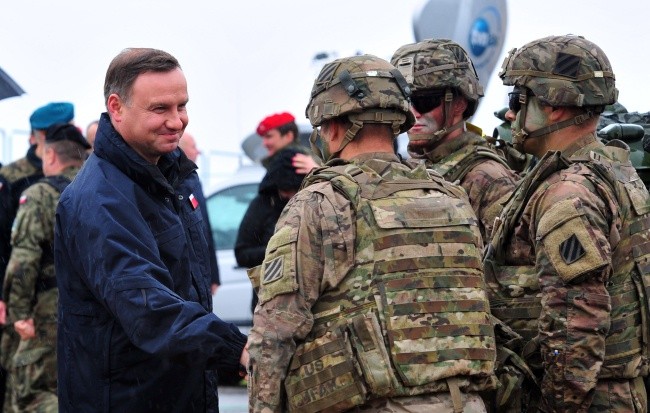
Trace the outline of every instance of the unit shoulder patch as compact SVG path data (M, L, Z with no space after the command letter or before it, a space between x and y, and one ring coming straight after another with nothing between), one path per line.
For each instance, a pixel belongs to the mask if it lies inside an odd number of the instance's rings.
M559 247L561 256L566 264L568 265L573 263L580 259L586 252L582 246L576 234L572 234L571 236L561 243Z
M262 280L262 284L268 284L278 280L283 277L283 268L284 256L280 256L265 264L264 272Z
M538 225L538 232L537 236L541 241L547 257L559 276L567 283L586 273L598 269L608 263L598 245L604 241L598 238L597 231L589 227L589 220L585 217L585 213L580 203L569 199L557 203L544 213Z

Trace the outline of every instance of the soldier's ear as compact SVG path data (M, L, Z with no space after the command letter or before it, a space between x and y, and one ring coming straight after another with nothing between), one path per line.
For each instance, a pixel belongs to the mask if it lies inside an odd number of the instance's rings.
M456 98L458 99L454 99L453 108L453 114L454 116L458 115L462 116L466 109L468 105L468 101L464 98Z

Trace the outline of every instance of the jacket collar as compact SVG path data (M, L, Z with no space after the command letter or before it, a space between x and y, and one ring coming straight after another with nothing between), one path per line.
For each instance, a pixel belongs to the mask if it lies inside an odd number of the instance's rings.
M198 168L193 162L189 160L181 150L177 148L172 152L161 156L157 165L152 164L143 158L125 142L122 136L115 130L107 113L103 113L100 119L94 147L94 154L112 164L134 181L151 193L158 194L173 194L177 184Z

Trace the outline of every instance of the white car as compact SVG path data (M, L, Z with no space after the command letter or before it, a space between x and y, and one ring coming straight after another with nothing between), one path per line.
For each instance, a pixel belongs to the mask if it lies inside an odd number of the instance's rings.
M240 223L250 203L257 194L259 184L265 173L265 169L261 166L256 164L242 167L233 176L216 182L207 198L207 209L212 229L212 233L215 245L221 285L213 297L214 311L222 320L233 323L241 327L252 327L252 314L250 309L252 296L252 287L247 275L246 268L238 267L234 253L234 248Z

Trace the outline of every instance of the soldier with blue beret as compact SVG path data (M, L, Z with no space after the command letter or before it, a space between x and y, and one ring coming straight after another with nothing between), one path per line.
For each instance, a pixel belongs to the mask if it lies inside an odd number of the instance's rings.
M11 251L10 237L12 224L16 215L20 196L25 189L43 177L42 164L42 155L46 131L51 125L58 123L69 123L74 117L74 107L72 103L66 102L53 102L40 107L33 112L29 119L31 130L29 139L30 147L27 152L26 156L0 168L0 286L4 278ZM18 338L11 327L3 331L3 337L0 346L0 363L3 368L7 368L10 362L11 357L18 343ZM0 323L6 323L6 297L0 296ZM5 392L0 383L0 401ZM9 396L5 399L8 403Z
M54 267L53 251L55 210L61 193L76 175L86 157L86 152L90 147L78 127L68 123L57 123L47 128L43 149L43 172L45 177L25 190L21 196L18 211L12 229L12 251L6 272L7 276L3 288L7 301L9 318L14 322L10 325L21 338L12 360L10 376L20 385L15 385L11 394L13 411L58 412L56 354L58 295Z
M56 123L69 123L74 117L74 105L68 102L52 102L35 110L30 117L30 125L33 130L47 130L52 125Z

